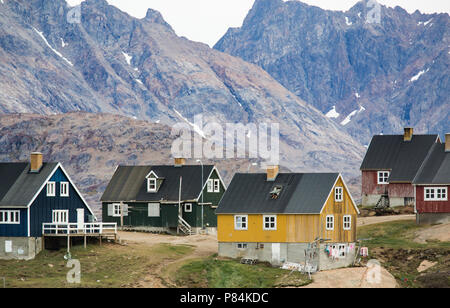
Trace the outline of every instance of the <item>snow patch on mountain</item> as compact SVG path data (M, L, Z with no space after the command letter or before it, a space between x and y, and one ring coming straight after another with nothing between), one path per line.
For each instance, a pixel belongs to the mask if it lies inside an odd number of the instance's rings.
M338 113L337 114L336 107L336 106L333 106L331 110L326 114L326 117L331 118L337 118L341 115Z
M43 32L38 31L36 28L32 27L35 32L41 37L46 44L55 54L61 58L67 63L71 66L73 67L74 65L66 58L59 52L51 46L43 34Z

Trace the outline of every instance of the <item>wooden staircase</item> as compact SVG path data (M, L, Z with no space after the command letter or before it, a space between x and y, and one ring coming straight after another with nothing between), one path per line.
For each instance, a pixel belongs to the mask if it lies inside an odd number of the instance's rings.
M178 226L178 230L185 234L186 235L191 235L193 234L192 227L180 216L179 215Z
M388 191L386 190L381 196L376 205L374 208L376 210L385 210L389 208L390 208L390 203Z

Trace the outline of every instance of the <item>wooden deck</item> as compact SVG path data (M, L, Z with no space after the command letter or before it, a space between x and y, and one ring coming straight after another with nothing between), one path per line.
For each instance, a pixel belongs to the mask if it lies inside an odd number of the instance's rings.
M55 238L59 238L63 237L67 238L67 247L70 252L70 239L76 237L84 237L84 247L86 247L86 242L88 237L95 237L99 238L100 246L102 242L102 238L113 239L117 242L117 223L48 223L43 223L42 229L43 245L43 249L45 249L45 238L48 237Z

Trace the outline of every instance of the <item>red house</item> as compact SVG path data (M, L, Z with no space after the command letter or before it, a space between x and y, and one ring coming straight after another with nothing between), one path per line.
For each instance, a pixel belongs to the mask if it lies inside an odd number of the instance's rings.
M445 144L435 143L432 148L424 163L420 169L414 181L416 201L416 221L420 224L443 223L450 222L450 202L448 194L450 189L450 134L446 134L445 139Z
M429 155L434 145L441 143L438 135L413 135L413 128L405 128L403 135L378 135L373 137L361 166L362 176L362 205L365 206L387 205L391 207L410 205L414 205L415 201L415 192L413 181L428 155Z

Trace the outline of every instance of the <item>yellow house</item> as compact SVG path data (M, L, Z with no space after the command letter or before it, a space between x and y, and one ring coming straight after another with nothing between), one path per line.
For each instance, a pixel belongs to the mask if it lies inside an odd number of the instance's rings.
M337 173L278 173L278 167L271 167L266 174L236 174L217 208L219 255L234 258L247 258L270 262L276 266L287 262L301 264L320 270L348 266L353 262L356 251L356 226L358 210L341 175Z

